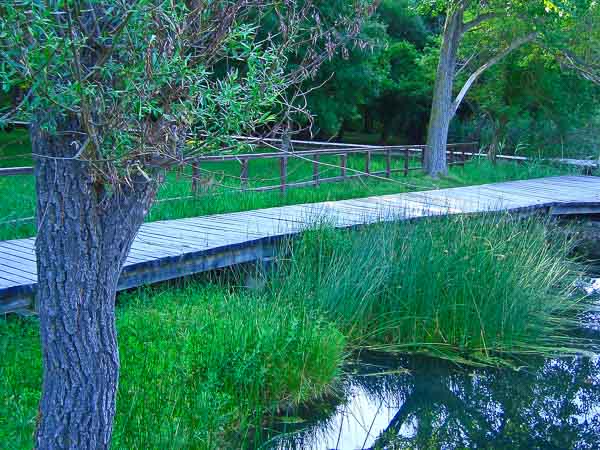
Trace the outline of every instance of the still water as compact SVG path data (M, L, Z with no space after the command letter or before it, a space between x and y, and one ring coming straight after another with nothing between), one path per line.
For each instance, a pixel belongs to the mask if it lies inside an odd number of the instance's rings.
M320 450L389 449L412 448L422 449L437 448L447 449L468 448L600 449L600 357L573 358L527 361L527 367L520 370L463 368L444 361L421 357L385 359L370 355L348 369L349 374L343 385L340 398L321 408L314 408L278 427L284 433L269 444L270 448ZM590 350L597 353L600 342L600 314L584 318L583 337L590 339ZM591 280L599 285L600 280Z

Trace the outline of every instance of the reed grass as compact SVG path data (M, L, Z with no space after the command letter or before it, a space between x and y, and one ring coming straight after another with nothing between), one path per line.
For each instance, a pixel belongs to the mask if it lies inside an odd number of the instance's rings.
M352 348L394 352L422 352L462 362L488 364L515 364L516 359L528 354L547 355L581 353L581 347L568 335L576 316L586 306L574 297L574 279L580 274L580 267L568 257L572 244L551 226L536 219L518 219L510 216L489 215L475 218L462 216L424 220L417 223L388 223L357 230L340 230L324 227L306 233L302 239L290 245L287 260L281 262L281 273L273 279L268 288L298 304L310 305L338 325L347 336Z

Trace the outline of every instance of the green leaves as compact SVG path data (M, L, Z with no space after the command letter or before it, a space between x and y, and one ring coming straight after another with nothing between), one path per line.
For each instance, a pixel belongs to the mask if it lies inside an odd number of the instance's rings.
M133 3L105 1L91 2L81 9L78 2L57 2L53 8L42 7L37 1L5 0L0 4L0 84L4 92L9 92L17 86L25 84L32 92L20 110L10 118L44 122L43 127L51 129L65 117L76 118L81 125L80 136L98 136L98 146L95 158L112 167L102 172L125 173L128 163L144 164L147 155L161 155L162 159L181 160L189 153L216 152L230 135L250 133L258 127L273 123L288 106L284 98L291 85L303 79L300 73L290 78L287 56L295 50L298 41L304 42L311 31L322 32L314 27L310 2L301 7L288 1L274 4L265 0L209 2L194 3L194 8L188 8L187 3L162 0L146 0ZM185 143L191 134L202 135L203 148L188 149ZM258 26L267 18L274 19L268 35Z

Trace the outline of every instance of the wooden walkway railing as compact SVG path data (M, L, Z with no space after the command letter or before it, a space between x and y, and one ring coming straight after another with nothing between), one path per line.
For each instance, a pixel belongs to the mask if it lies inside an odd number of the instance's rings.
M335 143L302 141L291 141L295 148L300 148L300 150L286 152L281 150L272 152L206 156L197 157L191 161L192 173L192 192L198 193L201 179L201 171L207 164L219 162L236 161L240 163L240 173L239 177L241 186L243 190L264 191L280 189L283 193L289 188L314 185L315 186L325 183L337 182L359 177L376 177L391 178L392 174L401 172L407 177L410 171L422 170L425 145L383 146L358 145ZM250 160L267 160L274 159L279 160L280 174L280 183L272 186L249 187L250 175L249 164ZM447 145L448 165L464 165L466 161L474 156L478 147L478 143L457 143ZM288 178L288 161L293 158L300 159L313 165L313 171L312 180L290 182ZM339 156L339 164L336 165L339 170L339 176L322 177L321 167L325 165L331 168L332 164L324 164L321 158L328 156ZM0 176L7 176L33 174L33 167L15 167L13 168L0 168ZM364 155L364 170L351 169L348 165L348 159L350 155ZM385 169L381 171L372 171L372 157L378 155L385 155ZM394 168L393 159L403 159L403 164L401 168ZM411 160L415 154L419 156L421 165L411 165ZM273 140L275 144L282 141Z
M368 146L339 144L334 143L335 148L322 148L284 152L280 151L265 153L253 153L229 155L201 156L192 161L192 191L197 192L199 188L199 182L201 178L201 170L206 164L218 162L235 161L240 162L240 182L242 189L257 191L280 190L284 193L288 188L310 186L317 186L324 183L337 182L359 177L378 177L391 178L393 173L403 173L406 177L412 170L422 170L425 145L389 146ZM279 160L280 174L280 181L278 185L249 188L249 161L254 160L267 160L274 159ZM447 145L448 165L464 165L466 161L476 154L478 143L459 143ZM312 180L291 182L288 178L288 161L294 158L303 160L313 166ZM348 165L348 159L349 155L364 155L364 170L351 169ZM385 170L372 171L372 158L377 155L383 155L385 159ZM326 177L321 176L321 166L339 168L339 175ZM321 158L327 156L339 156L339 163L335 165L329 164L324 164ZM421 165L417 166L410 164L414 154L419 154ZM393 158L404 160L401 168L394 168ZM295 141L301 148L305 148L312 143L307 141ZM322 146L324 142L316 144Z

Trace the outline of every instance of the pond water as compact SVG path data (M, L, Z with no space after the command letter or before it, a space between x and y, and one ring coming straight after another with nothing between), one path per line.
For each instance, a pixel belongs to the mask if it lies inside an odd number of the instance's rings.
M443 361L421 357L408 357L392 360L370 355L348 368L350 373L344 383L340 399L289 420L278 427L281 434L267 446L278 449L352 450L356 449L443 448L491 448L600 449L600 357L554 359L531 361L522 370L465 368ZM581 331L584 337L590 339L590 351L598 352L600 345L600 315L593 314L584 319L585 324ZM600 288L600 278L587 285Z

